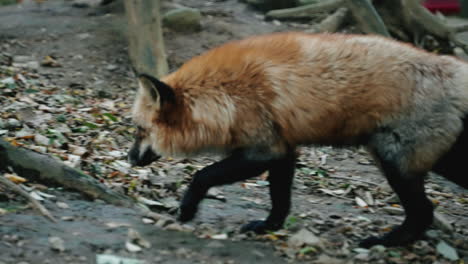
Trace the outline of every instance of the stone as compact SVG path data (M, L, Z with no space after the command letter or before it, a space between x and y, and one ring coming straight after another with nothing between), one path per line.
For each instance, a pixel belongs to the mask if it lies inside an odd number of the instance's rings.
M198 9L190 8L180 8L171 10L163 15L163 25L176 31L186 32L189 31L197 31L201 29L201 20L202 16L200 11Z

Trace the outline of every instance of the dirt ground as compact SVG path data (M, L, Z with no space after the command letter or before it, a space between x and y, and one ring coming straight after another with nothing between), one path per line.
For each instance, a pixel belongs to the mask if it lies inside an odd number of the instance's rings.
M293 209L284 230L263 236L239 233L239 227L249 221L265 217L269 208L268 188L262 178L219 188L212 195L215 199L205 200L196 219L187 225L155 223L143 218L138 211L89 200L79 194L58 188L43 188L50 196L43 203L60 222L52 223L25 206L25 201L0 188L0 221L0 263L97 263L98 255L106 254L154 263L276 263L296 262L335 263L468 263L468 192L432 174L428 180L427 188L430 198L438 205L437 211L445 218L452 230L447 231L437 227L429 231L426 240L401 248L375 248L371 250L356 249L359 241L367 236L379 234L402 221L403 216L390 190L366 152L360 149L302 148L293 189ZM11 57L21 55L35 58L40 61L49 55L60 63L60 67L37 67L30 75L67 93L79 93L84 105L93 103L94 98L103 97L122 105L122 122L130 127L129 110L135 91L135 84L127 56L125 18L121 10L102 7L77 8L72 6L72 1L50 0L40 5L28 3L0 7L0 52ZM171 70L175 70L186 60L210 48L230 40L261 33L290 30L302 30L311 25L295 22L264 21L263 16L237 0L208 1L190 0L164 1L164 10L180 4L201 9L203 16L202 31L193 33L181 33L165 30L166 47ZM152 165L150 183L141 192L157 187L166 204L176 204L183 190L177 186L186 184L192 171L216 159L210 157L190 160L163 160ZM136 230L151 246L135 253L126 243L129 239L129 231ZM293 246L289 239L304 229L320 240L314 244ZM131 138L118 138L114 149L127 152ZM159 213L173 218L176 206L155 207ZM441 242L457 252L458 261L446 255L448 250L440 249ZM138 263L129 261L100 263ZM90 171L88 164L81 168Z

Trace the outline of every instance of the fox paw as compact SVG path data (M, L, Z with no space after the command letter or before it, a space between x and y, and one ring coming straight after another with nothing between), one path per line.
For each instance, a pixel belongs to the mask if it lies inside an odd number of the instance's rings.
M179 215L177 219L178 221L183 222L187 222L191 220L195 217L197 211L197 207L189 207L181 206L179 209Z
M417 232L413 232L406 230L408 229L400 227L397 227L388 233L380 237L373 236L363 240L359 243L359 247L366 248L370 248L376 245L382 245L387 247L398 246L402 246L410 244L423 237L424 231Z
M280 229L282 226L282 224L268 222L263 220L254 220L256 221L252 221L245 225L241 228L241 232L245 232L252 231L258 234L264 234L268 231L274 231Z

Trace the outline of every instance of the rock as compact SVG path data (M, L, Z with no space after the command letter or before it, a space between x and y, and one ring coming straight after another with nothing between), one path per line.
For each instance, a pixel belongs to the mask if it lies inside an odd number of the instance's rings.
M202 18L201 13L198 9L190 8L181 8L177 9L169 11L163 15L163 24L168 27L174 30L179 31L185 32L190 31L197 31L201 29L201 25L200 23Z
M319 246L323 243L322 242L318 237L311 232L306 229L301 229L288 240L288 244L292 247L296 247L297 248L301 247L305 245L312 246Z
M49 237L48 241L52 249L60 252L66 251L65 250L64 240L62 238L58 237Z
M3 119L0 119L0 129L6 128L7 124L6 123Z

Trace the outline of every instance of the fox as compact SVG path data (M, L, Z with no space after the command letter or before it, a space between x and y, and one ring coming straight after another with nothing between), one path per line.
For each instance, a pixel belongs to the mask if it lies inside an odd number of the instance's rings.
M405 213L404 221L387 233L369 237L360 242L359 247L369 248L375 245L394 246L406 245L423 238L425 232L433 222L433 205L426 195L424 185L426 176L432 171L439 174L463 187L468 189L468 176L464 171L464 160L468 152L468 63L451 56L434 54L409 44L379 36L338 34L312 34L297 32L285 32L254 36L226 43L190 59L177 70L159 79L144 72L137 77L138 87L132 111L133 122L136 127L135 140L127 155L132 166L145 166L162 157L190 157L210 153L222 155L223 159L195 172L180 203L178 220L184 222L192 220L196 215L199 205L211 187L239 182L268 172L268 177L271 208L266 219L250 221L240 229L260 233L281 229L291 208L291 189L295 172L296 150L299 146L333 146L338 147L361 146L367 149L400 201Z

